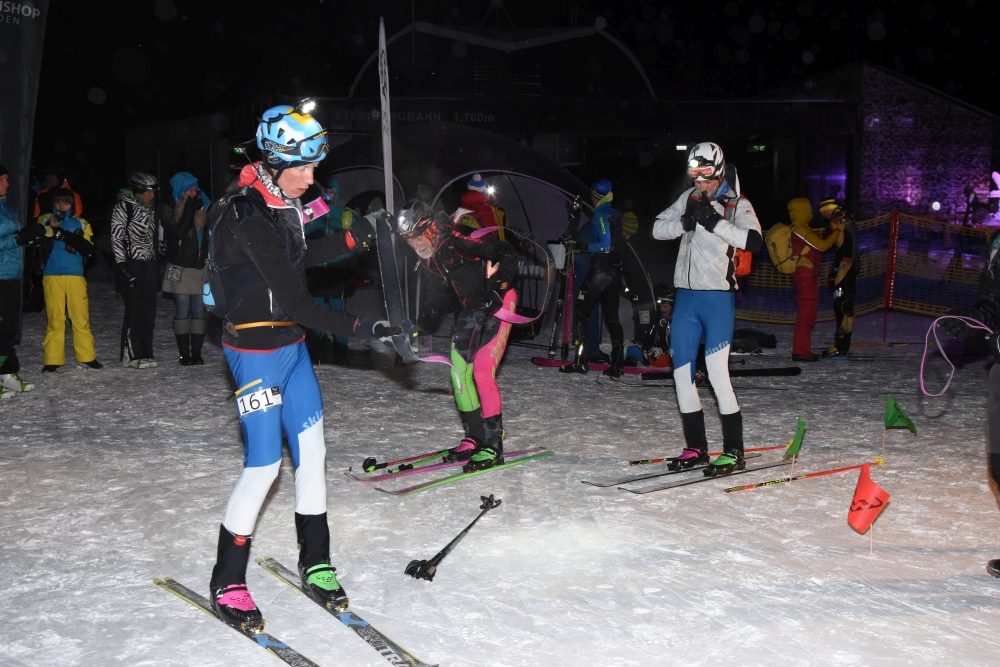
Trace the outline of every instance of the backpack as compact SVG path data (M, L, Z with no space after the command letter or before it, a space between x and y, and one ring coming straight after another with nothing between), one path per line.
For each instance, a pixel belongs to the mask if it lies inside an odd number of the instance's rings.
M776 223L765 234L764 241L772 262L779 273L789 275L794 274L799 257L795 255L792 245L792 238L791 227L784 223Z
M732 259L734 266L734 277L739 278L745 277L751 272L752 266L752 253L744 249L733 247L734 253ZM724 203L725 213L725 218L729 223L734 221L737 205L736 203Z
M464 225L474 230L480 229L484 226L474 211L460 207L456 212L454 219L454 226ZM461 211L461 215L456 215Z
M221 199L213 201L208 211L205 229L208 236L205 269L205 281L203 285L203 301L208 312L227 323L229 314L256 285L262 278L252 263L244 264L222 269L215 263L213 242L216 227L230 206L249 202L241 192L224 195Z

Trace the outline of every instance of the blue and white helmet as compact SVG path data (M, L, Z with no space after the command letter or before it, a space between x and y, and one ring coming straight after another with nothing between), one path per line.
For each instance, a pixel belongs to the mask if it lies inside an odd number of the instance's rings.
M722 178L725 161L721 148L713 142L701 142L690 149L688 156L688 173L695 181L702 181L717 178Z
M279 169L322 161L329 150L326 137L327 132L309 113L316 104L311 100L304 100L296 107L284 105L272 107L263 113L259 123L256 135L257 146L261 149L263 158L268 166Z

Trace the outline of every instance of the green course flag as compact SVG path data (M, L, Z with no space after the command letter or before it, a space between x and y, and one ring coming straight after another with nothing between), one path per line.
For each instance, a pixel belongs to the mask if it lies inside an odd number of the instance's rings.
M806 428L806 421L800 418L797 422L797 428L795 436L790 442L783 458L790 458L798 455L802 442Z
M912 421L896 403L891 396L887 396L885 414L885 420L884 424L885 428L907 428L915 434L917 433L916 427Z

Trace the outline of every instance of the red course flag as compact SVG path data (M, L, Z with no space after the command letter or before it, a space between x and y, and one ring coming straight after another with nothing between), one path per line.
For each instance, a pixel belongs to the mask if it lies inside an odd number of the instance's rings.
M890 494L876 484L870 477L869 464L865 464L861 471L848 515L848 523L861 534L866 532L890 499Z

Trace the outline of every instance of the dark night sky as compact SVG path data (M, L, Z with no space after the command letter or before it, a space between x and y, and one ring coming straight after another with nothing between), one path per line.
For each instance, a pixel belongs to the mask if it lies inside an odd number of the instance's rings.
M404 1L347 2L334 0L306 0L292 4L248 0L239 3L143 0L138 2L53 3L48 22L35 128L34 163L62 163L85 193L115 188L124 174L124 133L130 129L256 101L275 94L344 96L357 71L376 46L378 17L385 16L389 35L410 23L411 4ZM877 63L999 115L994 24L983 0L854 2L834 1L674 3L609 0L505 0L499 27L533 28L592 24L596 17L605 17L609 31L630 47L643 64L660 99L751 97L858 60ZM645 91L625 85L599 62L609 51L580 45L577 52L557 55L543 65L543 94L640 98ZM463 96L471 85L472 57L458 58L442 40L417 43L429 47L424 60L448 75L429 78L416 68L394 93ZM489 0L415 0L416 20L460 27L495 27L498 17ZM375 93L362 85L359 95Z

